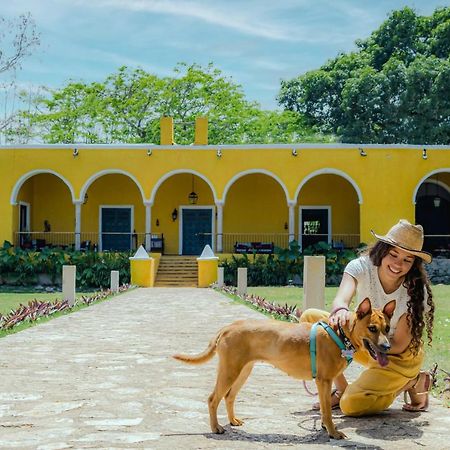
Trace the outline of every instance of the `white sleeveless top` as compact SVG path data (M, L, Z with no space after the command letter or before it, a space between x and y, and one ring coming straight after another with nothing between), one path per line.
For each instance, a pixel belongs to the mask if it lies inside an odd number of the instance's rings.
M344 271L353 277L357 281L356 298L356 308L365 298L369 298L373 307L382 310L386 304L392 300L396 300L396 307L393 316L391 320L389 336L393 335L397 326L398 321L403 314L407 313L407 302L410 298L405 287L402 285L395 291L389 294L385 293L378 275L378 267L374 265L368 256L362 256L349 262Z

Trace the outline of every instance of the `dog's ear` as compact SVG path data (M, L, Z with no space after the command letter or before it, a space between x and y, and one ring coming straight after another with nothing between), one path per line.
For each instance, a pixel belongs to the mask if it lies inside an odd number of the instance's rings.
M365 298L359 305L357 310L356 313L358 318L361 319L372 311L371 303L369 298Z
M384 306L383 311L384 314L390 319L392 318L396 305L396 300L392 300Z

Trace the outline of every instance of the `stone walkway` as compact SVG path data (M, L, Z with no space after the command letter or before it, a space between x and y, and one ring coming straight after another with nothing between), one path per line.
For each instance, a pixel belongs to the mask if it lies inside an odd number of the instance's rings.
M206 400L215 382L215 360L201 366L188 366L171 359L170 355L176 352L196 353L202 351L219 327L238 318L263 318L259 314L209 289L184 289L155 288L133 290L111 300L1 339L0 364L0 449L124 449L129 448L162 449L278 449L288 447L315 449L342 447L354 449L450 449L450 413L435 400L431 399L431 413L401 413L399 401L381 415L361 419L343 417L339 411L334 413L336 424L349 438L344 441L330 440L320 428L320 416L309 408L314 399L307 395L301 383L266 365L258 365L236 401L237 415L245 420L245 426L236 428L227 425L225 435L210 434ZM219 410L220 423L227 424L223 404ZM350 368L350 379L360 369L355 365Z

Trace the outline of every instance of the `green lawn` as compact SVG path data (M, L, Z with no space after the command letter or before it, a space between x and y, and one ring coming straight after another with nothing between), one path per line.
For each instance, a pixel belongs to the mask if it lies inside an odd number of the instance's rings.
M433 297L435 304L435 315L433 331L433 339L432 346L425 345L425 351L426 355L425 359L424 368L431 368L435 362L443 369L450 373L450 285L437 285L432 287ZM302 309L303 295L303 289L295 287L249 287L247 292L259 295L270 301L280 304L294 304ZM326 309L329 310L337 289L336 287L330 287L325 289L325 297ZM444 389L443 373L439 371L439 387L438 391Z
M62 292L47 293L35 292L24 293L0 292L0 314L4 315L8 313L13 309L15 309L21 304L28 304L28 302L34 299L44 301L54 301L62 299ZM77 297L87 294L85 293L77 293Z

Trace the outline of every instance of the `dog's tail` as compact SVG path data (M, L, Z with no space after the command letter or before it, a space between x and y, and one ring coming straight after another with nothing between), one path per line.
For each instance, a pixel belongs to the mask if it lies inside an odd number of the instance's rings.
M223 331L224 330L220 330L216 336L211 340L208 346L202 353L195 355L176 354L172 356L175 359L184 362L188 364L197 365L205 363L211 359L212 359L216 352L216 348Z

